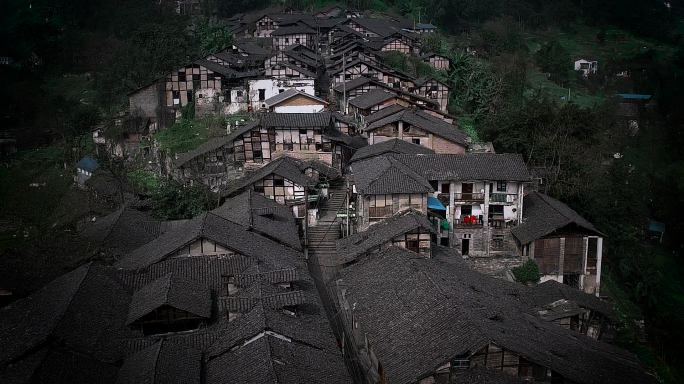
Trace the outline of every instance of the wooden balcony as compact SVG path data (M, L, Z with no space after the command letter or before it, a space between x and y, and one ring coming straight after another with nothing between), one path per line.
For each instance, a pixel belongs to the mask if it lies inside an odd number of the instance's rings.
M385 207L369 207L369 218L382 218L391 217L393 212L392 213L392 208L391 206L387 206Z
M473 215L469 221L463 216L459 217L454 220L454 226L459 229L472 229L479 228L483 227L483 217L478 215L475 220L472 219Z

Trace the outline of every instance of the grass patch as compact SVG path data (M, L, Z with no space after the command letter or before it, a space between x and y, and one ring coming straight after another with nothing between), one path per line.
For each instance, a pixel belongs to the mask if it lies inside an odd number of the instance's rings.
M537 92L559 102L568 102L567 98L568 94L568 88L561 87L553 82L544 74L540 72L535 68L528 68L527 76L530 88L525 91L525 97L529 98L533 98ZM574 89L570 88L570 102L578 105L582 108L592 108L597 105L601 104L605 101L604 97L596 95L592 96L585 93L580 89ZM565 96L566 100L562 100Z
M466 131L471 137L473 144L481 141L478 133L475 127L475 122L473 118L467 117L458 117L458 123L462 129Z
M169 129L155 133L153 137L157 144L173 156L177 153L184 153L195 149L212 138L226 135L226 126L228 121L233 122L237 120L243 120L246 122L250 120L249 116L245 114L233 114L235 115L217 116L210 116L201 120L186 120L172 125Z
M128 173L127 177L136 193L146 195L151 195L157 191L163 179L162 177L158 175L148 171L142 168L138 168Z

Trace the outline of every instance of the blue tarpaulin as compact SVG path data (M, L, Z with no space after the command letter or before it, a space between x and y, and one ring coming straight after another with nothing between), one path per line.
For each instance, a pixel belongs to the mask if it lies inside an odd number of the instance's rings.
M630 94L618 94L621 98L626 99L638 99L647 100L651 98L651 95Z
M431 209L442 210L446 210L446 209L438 199L434 198L428 197L428 208Z

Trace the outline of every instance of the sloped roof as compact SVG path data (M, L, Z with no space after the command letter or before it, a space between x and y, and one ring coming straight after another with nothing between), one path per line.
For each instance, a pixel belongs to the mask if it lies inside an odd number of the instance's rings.
M267 107L271 107L281 103L291 98L299 95L307 98L318 103L323 105L327 105L326 101L312 95L306 93L298 90L291 88L274 96L264 101Z
M367 257L341 271L342 286L346 288L346 297L358 322L361 334L366 334L390 382L415 382L457 355L473 353L489 343L494 343L519 355L527 360L550 368L572 381L587 383L622 383L627 382L656 383L655 379L633 354L527 314L532 305L519 294L528 287L483 275L467 267L453 255L441 255L428 259L415 256L413 252L396 247L391 248Z
M294 64L287 62L282 62L278 65L282 65L293 70L305 75L310 78L315 79L318 77L315 73Z
M361 160L390 153L403 154L410 154L414 155L421 154L434 154L434 151L426 147L408 142L397 138L395 138L361 148L354 154L350 160L350 163Z
M303 26L294 26L280 27L271 33L272 36L290 35L297 34L316 34L316 31L306 26L302 25Z
M404 164L428 180L452 180L459 181L482 180L517 181L523 182L530 181L530 177L522 157L517 154L476 153L463 155L457 154L413 155L392 155L392 157Z
M589 231L596 235L605 236L596 230L593 225L563 203L544 194L539 193L535 191L524 197L523 204L523 223L510 231L518 240L522 244L527 244L566 226L572 224Z
M251 42L243 42L245 43L241 43L237 44L237 47L242 50L251 55L267 55L271 53L267 50Z
M396 95L385 91L381 89L375 89L349 100L349 105L351 105L361 109L365 109L370 108L376 105L396 97Z
M289 246L298 251L302 249L297 228L292 210L277 203L272 200L250 190L248 190L237 196L226 200L221 206L213 210L212 212L224 218L239 224L250 227L254 231L262 235Z
M0 350L0 366L20 357L47 340L52 336L59 338L66 346L88 352L104 359L115 359L117 348L103 340L103 334L123 324L125 312L130 297L122 287L108 277L103 268L87 264L54 280L43 288L24 298L0 309L0 343L4 346Z
M301 186L311 186L315 184L314 180L301 173L298 162L290 157L285 156L272 161L260 168L252 174L237 180L233 186L222 193L222 196L229 196L248 187L257 181L269 175L274 174L281 176Z
M411 108L409 108L375 121L366 128L366 131L372 131L387 124L401 121L417 127L453 142L464 145L467 141L468 136L466 132L462 131L457 125L450 124L425 112Z
M262 262L277 266L290 265L294 259L301 257L300 253L289 248L248 230L248 228L225 219L214 213L209 212L201 215L172 230L165 233L154 240L130 253L115 264L116 267L128 270L146 268L167 258L170 254L200 238L206 238L240 254L251 257Z
M433 77L429 76L425 76L412 80L414 84L418 87L419 87L426 83L430 81L434 81L441 84L450 89L451 87L446 84L443 82L438 80Z
M227 145L232 142L231 135L227 136L223 136L212 138L195 149L185 153L180 153L174 161L175 167L179 168L181 167L191 160L195 158ZM238 130L243 129L247 127L252 127L256 124L247 124L239 127L238 126Z
M347 91L352 90L366 84L371 82L372 81L368 78L363 76L360 76L356 78L339 85L333 89L339 92L343 92L346 88Z
M336 261L339 265L355 260L356 258L372 249L391 241L395 237L416 229L420 228L436 234L435 228L423 213L412 209L408 209L378 223L372 225L366 230L341 239L337 241L337 253L338 257Z
M364 117L364 121L368 124L370 124L381 119L385 118L389 116L405 110L407 108L399 104L392 104L385 107L376 112Z
M341 175L340 171L336 168L331 166L324 162L316 159L312 159L314 160L301 161L299 167L302 172L309 168L311 168L319 172L319 175L328 180L333 180L339 178Z
M261 120L261 126L268 128L286 127L297 128L325 128L329 127L331 120L331 115L328 113L290 113L286 114L274 113L266 113Z
M209 289L206 285L190 280L173 276L170 274L147 285L134 293L131 302L126 324L130 324L143 316L164 305L168 305L177 309L183 310L199 316L207 318L211 317L211 294Z
M389 156L382 156L356 162L353 168L353 179L356 185L358 192L363 195L370 194L416 193L422 193L433 192L434 190L426 179L421 176L405 165Z
M76 168L84 170L90 172L92 172L99 168L100 168L99 164L97 161L86 156L82 159L76 164Z
M154 219L149 214L124 206L118 210L92 223L87 223L87 227L80 233L80 237L88 241L91 247L104 247L112 249L116 253L126 253L151 241L159 235L160 226L160 222Z
M201 375L201 363L202 353L198 350L184 346L178 345L168 341L162 340L151 346L128 357L124 362L117 377L117 384L135 384L178 383L199 384Z

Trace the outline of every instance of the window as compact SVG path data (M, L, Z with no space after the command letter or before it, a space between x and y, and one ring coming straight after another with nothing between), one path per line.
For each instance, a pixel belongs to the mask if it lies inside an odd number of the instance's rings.
M461 214L462 216L467 215L472 215L472 206L470 205L465 205L461 206Z
M224 93L224 101L228 103L231 103L231 91L229 90L225 90Z
M286 90L283 89L279 89L279 93L282 93Z
M284 179L277 179L277 178L273 180L274 186L284 186Z
M289 44L289 38L285 38L285 43L288 44Z
M296 38L295 41L298 45L300 42L300 38Z
M450 184L448 183L443 183L441 186L441 193L450 193Z
M420 139L416 138L413 138L412 141L413 144L420 145Z
M237 91L236 93L236 97L239 98L241 98L243 95L243 91Z
M186 80L186 76L185 72L179 72L178 77L178 81L181 82L185 82Z
M505 182L497 182L497 192L506 192L507 188L507 183Z
M263 154L261 150L255 150L254 149L253 154L254 159L263 159Z
M299 129L299 134L301 135L305 135L307 134L307 130L305 129Z
M261 89L257 90L259 91L259 101L264 101L265 99L265 89Z

